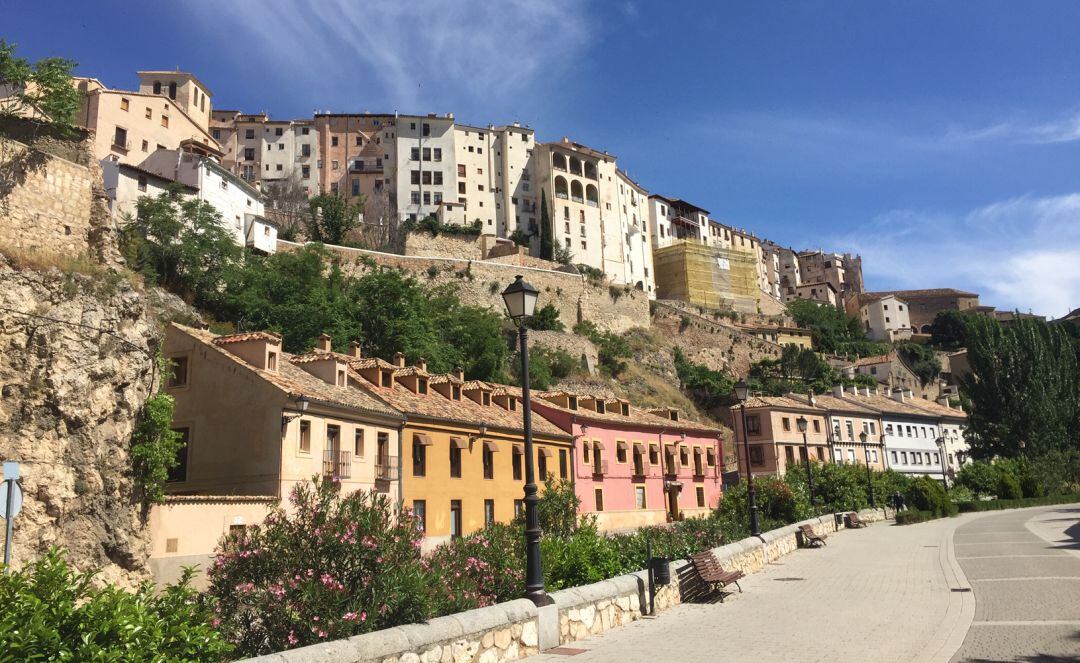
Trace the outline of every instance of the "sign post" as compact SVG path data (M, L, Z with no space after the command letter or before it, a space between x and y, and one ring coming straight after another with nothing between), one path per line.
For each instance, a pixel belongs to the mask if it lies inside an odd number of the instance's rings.
M11 553L13 538L13 522L15 517L20 512L23 500L22 490L17 481L20 477L20 468L18 462L7 461L3 462L3 482L0 486L0 508L6 521L6 529L4 553L4 573L10 573Z

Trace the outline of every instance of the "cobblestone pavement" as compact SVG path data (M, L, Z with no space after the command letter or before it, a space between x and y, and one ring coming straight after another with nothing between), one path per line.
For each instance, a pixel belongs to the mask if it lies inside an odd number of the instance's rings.
M950 590L969 586L953 557L953 532L957 527L978 524L986 515L974 514L902 527L883 522L862 530L842 531L830 536L825 548L796 551L741 582L745 593L729 596L725 603L678 605L660 615L565 646L587 651L571 656L546 653L533 660L550 663L604 661L695 662L699 661L872 662L947 661L959 648L975 614L974 594Z
M960 526L954 534L956 557L972 587L976 601L974 622L953 661L975 662L1024 661L1035 663L1054 663L1060 661L1080 661L1080 504L1014 511L990 515Z

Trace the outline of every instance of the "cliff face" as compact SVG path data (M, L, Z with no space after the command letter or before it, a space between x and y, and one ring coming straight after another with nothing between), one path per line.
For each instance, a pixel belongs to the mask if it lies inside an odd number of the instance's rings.
M0 254L0 458L21 461L25 504L15 523L13 565L23 567L52 545L64 546L78 569L101 567L103 579L129 585L147 577L148 543L143 534L140 507L135 501L129 452L131 434L140 409L152 387L157 325L147 314L147 296L117 272L87 264L67 265L62 269L39 262L17 264Z

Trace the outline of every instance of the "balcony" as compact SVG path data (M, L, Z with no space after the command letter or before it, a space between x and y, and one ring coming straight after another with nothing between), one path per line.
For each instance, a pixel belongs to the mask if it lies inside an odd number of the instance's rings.
M606 475L608 471L608 462L605 460L593 465L593 475L594 479L599 479Z
M399 480L398 466L396 457L386 457L377 459L375 467L375 480L384 482L395 481Z
M359 163L354 162L349 165L349 173L382 173L384 169L381 163L369 163L367 162Z
M342 450L337 450L329 449L324 451L322 474L324 478L328 478L347 479L351 477L351 452Z

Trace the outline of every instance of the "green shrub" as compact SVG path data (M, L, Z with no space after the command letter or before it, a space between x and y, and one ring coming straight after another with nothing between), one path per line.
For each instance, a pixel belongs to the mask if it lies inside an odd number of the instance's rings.
M959 512L976 512L1005 509L1076 503L1080 502L1080 494L1060 494L1041 497L1012 500L988 500L959 503Z
M223 541L209 573L210 595L216 597L222 633L235 644L239 655L254 656L423 620L433 614L442 585L432 582L419 553L421 534L408 511L398 514L387 497L373 491L339 495L339 484L316 480L294 486L288 508L276 507L261 524L230 535Z
M999 475L997 491L996 492L999 499L1008 500L1020 499L1024 496L1020 482L1014 475L1009 472L1003 472Z
M178 433L171 428L175 402L172 396L162 391L152 395L145 402L132 435L130 452L136 485L141 489L146 502L160 503L164 502L164 487L169 478L170 473L179 463L178 454L185 444ZM164 381L172 372L171 363L158 355L157 362Z
M967 487L978 497L992 496L996 494L999 482L998 472L990 462L977 460L963 466L957 474L955 479L956 483Z
M433 578L430 584L439 588L433 604L433 614L450 614L519 598L524 594L525 561L523 529L518 525L492 524L477 532L439 545L424 562Z
M901 511L896 516L895 521L897 525L905 525L928 521L937 517L932 511L913 510Z
M559 319L559 310L555 305L549 302L535 311L533 316L527 320L527 328L540 331L564 331L565 327Z
M209 601L201 598L188 584L193 572L187 569L180 581L159 592L148 582L132 593L112 585L100 589L94 586L93 573L78 573L69 567L62 552L54 547L28 568L0 576L0 659L7 661L223 661L232 649L214 623Z
M956 505L949 499L942 485L934 479L928 476L923 476L914 480L909 487L906 495L907 503L912 509L930 512L935 517L954 515L957 511Z
M540 525L545 535L549 537L564 538L572 536L581 526L591 525L596 517L588 515L579 515L581 500L576 494L574 486L571 482L548 478L544 484L544 489L540 494L537 506Z
M545 537L541 542L545 582L548 589L552 590L592 583L616 576L629 571L622 566L623 558L618 554L613 540L599 534L594 523L588 523L578 528L570 537Z

